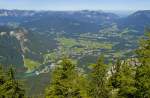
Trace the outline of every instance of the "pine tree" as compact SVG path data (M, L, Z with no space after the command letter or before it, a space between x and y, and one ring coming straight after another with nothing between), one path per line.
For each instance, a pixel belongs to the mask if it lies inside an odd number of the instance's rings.
M84 98L82 97L87 98L89 97L84 97L84 95L82 91L79 86L80 86L80 81L77 80L81 77L80 76L77 71L75 65L71 63L71 61L67 59L63 59L62 63L54 69L52 73L52 77L50 85L46 90L46 98Z
M113 64L110 72L111 72L111 75L109 79L110 85L110 87L111 85L113 89L117 89L120 85L120 83L117 78L118 78L118 77L120 73L121 65L121 61L118 59L116 64Z
M109 80L110 84L112 87L112 94L113 98L134 98L135 96L136 89L135 86L135 71L136 67L132 65L130 65L130 62L132 61L128 60L125 61L121 60L123 61L118 60L116 64L115 63L112 69L112 75Z
M135 70L134 72L135 68L135 67L128 64L128 61L125 61L121 66L120 71L119 69L118 76L116 78L119 85L118 86L118 98L135 98L135 93L137 89L135 87Z
M140 46L138 50L137 48L136 54L137 53L139 61L139 65L137 66L136 75L136 85L137 89L138 89L136 94L138 98L150 98L150 30L147 34L146 32L146 36L143 37L145 38L142 38L140 42Z
M90 84L91 88L89 92L91 97L94 98L108 98L109 93L108 90L107 83L107 79L108 67L105 63L104 65L104 57L100 57L97 62L97 63L92 65L93 68L92 69L90 76L91 80L90 78Z
M121 62L119 58L116 63L111 66L110 75L108 79L109 81L108 86L109 84L109 88L111 88L111 93L110 98L117 98L118 96L118 90L120 86L120 80L118 80L119 74L120 76Z
M2 88L0 90L3 95L4 96L6 96L3 98L24 98L25 90L23 88L21 83L19 82L21 81L16 80L14 75L14 71L12 67L11 67L7 73L6 77L7 77L5 82L3 85L2 84L0 88Z
M6 81L5 78L5 74L3 69L1 65L0 66L0 98L4 98L4 96L2 92L1 93L2 86L5 82Z
M1 65L0 66L0 85L4 84L5 80L5 74L3 69Z

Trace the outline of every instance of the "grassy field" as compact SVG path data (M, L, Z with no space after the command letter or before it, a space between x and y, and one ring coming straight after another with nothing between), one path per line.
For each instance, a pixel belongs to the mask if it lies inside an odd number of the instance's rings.
M40 63L36 61L34 61L30 59L25 58L24 61L24 65L27 69L27 72L32 72L33 71L40 66Z
M75 39L62 37L63 38L59 38L58 41L60 44L61 45L64 47L71 48L74 46L74 47L77 46L81 46L82 48L95 49L103 48L104 49L112 49L112 44L111 43L101 42L96 41L92 41L88 39L80 40L82 39L78 40ZM83 49L80 48L76 48L78 52L79 51Z

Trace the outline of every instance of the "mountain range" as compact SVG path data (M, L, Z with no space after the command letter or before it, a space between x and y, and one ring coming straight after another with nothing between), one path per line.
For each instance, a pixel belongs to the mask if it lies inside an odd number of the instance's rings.
M119 29L126 28L124 27L129 27L134 29L138 29L140 34L146 26L148 26L150 21L150 11L148 10L138 11L126 17L119 17L118 15L111 13L100 11L91 11L87 10L75 11L36 11L16 10L0 10L0 24L2 25L7 24L16 23L16 25L20 25L28 28L33 29L33 28L41 31L46 30L48 30L60 32L77 33L96 32L98 32L104 25L105 23L105 26L108 26L113 23L116 23Z

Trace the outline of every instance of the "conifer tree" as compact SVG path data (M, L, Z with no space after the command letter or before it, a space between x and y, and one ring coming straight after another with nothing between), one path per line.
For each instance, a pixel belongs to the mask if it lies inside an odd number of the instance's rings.
M135 93L137 89L135 87L135 71L133 70L135 70L134 66L129 65L128 62L129 61L125 61L121 66L120 71L119 69L118 76L116 78L118 83L116 84L120 84L118 86L118 98L135 98Z
M13 68L11 67L7 73L6 78L6 80L4 84L0 86L2 87L0 87L1 89L0 90L4 97L5 98L24 98L25 90L23 88L21 83L19 82L21 81L16 80L14 74L15 76Z
M5 74L3 69L1 65L0 66L0 98L4 98L4 95L1 91L2 87L6 80L5 79Z
M76 69L76 66L75 65L71 63L71 61L67 59L63 59L63 60L60 65L55 68L52 73L52 77L50 85L46 90L46 98L89 98L87 97L83 97L85 96L79 86L80 85L80 81L77 80L80 78L80 77Z
M4 84L5 80L5 74L3 69L1 65L0 66L0 85Z
M100 57L97 62L97 63L92 65L93 68L92 69L90 76L90 84L91 88L89 92L91 97L94 98L108 98L109 94L108 90L107 81L108 66L105 64L104 63L104 57Z
M139 49L137 49L136 53L137 53L139 61L139 64L137 65L136 76L136 88L138 89L136 94L138 98L150 98L150 32L149 30L147 34L146 32L146 36L143 37L140 41L140 45Z
M113 89L117 89L119 87L120 83L117 78L118 78L118 77L120 73L121 65L121 61L118 59L116 63L117 64L113 64L110 72L111 72L111 75L109 79L109 85L112 86Z
M131 65L130 66L130 62L129 60L125 61L121 60L123 61L118 60L116 64L115 63L112 69L112 74L109 80L110 84L112 87L112 95L110 95L114 97L112 98L134 98L135 96L136 89L135 86L135 71L136 67Z

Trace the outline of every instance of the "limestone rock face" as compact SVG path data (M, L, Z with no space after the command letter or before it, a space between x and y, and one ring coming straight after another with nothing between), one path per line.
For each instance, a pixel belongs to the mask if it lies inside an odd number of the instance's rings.
M1 32L0 35L0 64L7 66L9 65L22 66L23 66L23 61L22 52L21 45L19 41L16 37L12 35L14 33L10 32Z

